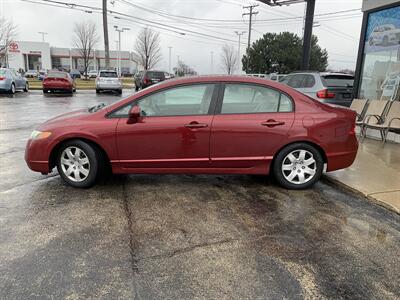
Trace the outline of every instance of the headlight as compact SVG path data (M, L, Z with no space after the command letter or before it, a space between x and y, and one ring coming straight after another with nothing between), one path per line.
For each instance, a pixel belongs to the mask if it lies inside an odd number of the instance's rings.
M30 138L34 140L39 139L43 139L48 138L51 134L51 132L43 132L34 130L31 134Z

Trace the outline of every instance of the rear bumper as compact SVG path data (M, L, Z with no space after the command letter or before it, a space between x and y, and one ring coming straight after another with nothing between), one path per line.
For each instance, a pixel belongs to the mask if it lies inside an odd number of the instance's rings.
M3 91L7 91L11 89L11 82L10 82L7 80L1 80L0 83L0 90Z
M48 90L71 90L73 89L73 85L65 84L66 85L54 84L43 84L43 89Z
M116 83L97 83L96 85L96 89L100 89L105 90L109 89L110 90L117 90L122 89L122 84Z

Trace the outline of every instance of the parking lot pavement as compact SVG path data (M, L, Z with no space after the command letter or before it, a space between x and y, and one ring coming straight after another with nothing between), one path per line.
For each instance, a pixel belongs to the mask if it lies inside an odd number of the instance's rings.
M37 124L60 113L101 103L117 101L118 96L100 95L88 91L78 93L72 97L45 97L39 92L0 98L0 299L102 298L107 299L189 299L193 298L214 299L291 299L314 298L398 299L400 295L399 251L400 247L400 219L399 215L322 182L311 189L303 191L289 191L278 187L263 176L143 175L114 176L108 182L87 190L75 189L65 185L56 174L44 176L29 171L23 160L25 140Z

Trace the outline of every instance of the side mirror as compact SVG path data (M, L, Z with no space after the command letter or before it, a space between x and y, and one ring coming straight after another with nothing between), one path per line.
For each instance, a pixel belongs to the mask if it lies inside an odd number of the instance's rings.
M141 115L141 110L139 106L135 105L134 107L133 105L129 112L129 115L127 123L129 124L133 124L138 122Z

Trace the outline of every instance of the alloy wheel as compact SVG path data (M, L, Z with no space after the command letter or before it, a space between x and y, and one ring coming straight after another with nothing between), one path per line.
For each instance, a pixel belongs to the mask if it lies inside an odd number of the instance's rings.
M282 173L285 179L289 182L293 184L303 184L311 180L315 176L317 169L317 164L313 154L309 151L302 149L298 149L291 152L283 159L282 166Z
M75 146L70 146L63 150L61 157L61 163L60 161L62 171L68 179L74 182L81 182L85 180L88 176L90 172L90 164L89 159L86 153L81 149Z

